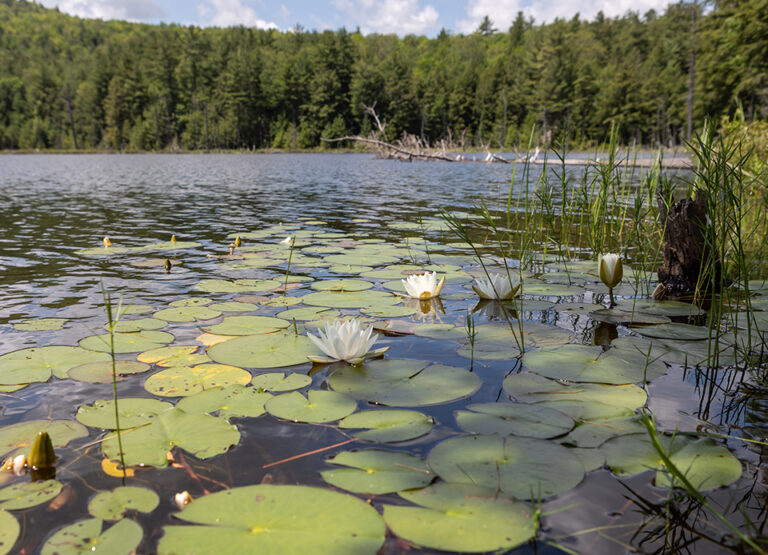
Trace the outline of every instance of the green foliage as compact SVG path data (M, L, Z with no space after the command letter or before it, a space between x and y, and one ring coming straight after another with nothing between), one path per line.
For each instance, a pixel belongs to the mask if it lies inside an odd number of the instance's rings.
M525 147L533 124L539 129L534 142L547 144L567 138L581 145L604 143L612 121L620 141L664 145L679 144L685 125L692 20L695 15L696 51L695 123L700 125L705 115L719 117L742 105L749 120L765 116L767 106L768 44L767 0L719 3L705 15L694 3L671 4L662 15L652 10L641 16L632 11L618 18L556 20L550 24L534 25L520 14L509 30L496 29L488 18L470 35L441 34L434 39L325 31L283 32L242 27L221 29L78 19L24 0L0 3L0 148L44 149L187 150L336 147L319 139L372 131L376 125L363 106L373 106L386 127L383 136L392 141L406 132L433 143L450 138L460 146Z

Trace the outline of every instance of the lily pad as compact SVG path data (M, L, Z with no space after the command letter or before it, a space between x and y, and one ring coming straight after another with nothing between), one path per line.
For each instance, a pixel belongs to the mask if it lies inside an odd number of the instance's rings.
M307 375L293 372L287 375L281 372L270 372L261 374L255 375L251 381L252 385L256 388L266 391L279 392L291 391L302 388L312 383L312 378Z
M257 310L258 306L254 304L250 303L234 301L228 301L226 302L222 302L211 304L207 308L221 312L248 312Z
M583 448L597 448L611 438L645 432L644 426L635 415L615 417L583 419L566 437L560 438L559 442L565 444Z
M221 323L210 326L204 326L202 329L210 333L219 335L242 336L272 333L288 327L290 323L282 319L273 317L261 316L228 316L223 319Z
M195 287L196 290L213 293L259 292L275 290L281 286L281 283L275 280L235 280L234 282L223 280L207 279L199 282Z
M208 363L190 367L171 367L154 374L147 379L144 386L148 392L161 396L188 396L214 387L238 384L244 385L250 382L252 376L249 372L238 367L221 364Z
M680 434L673 436L659 434L659 439L665 452L674 465L681 471L697 490L704 491L731 484L739 479L742 474L742 465L724 446L716 444L708 438L694 438ZM617 437L606 442L601 448L612 471L620 476L628 476L638 474L652 469L656 471L655 486L669 488L673 483L647 433ZM681 487L679 483L674 485Z
M103 520L96 518L78 521L57 531L42 547L41 555L80 555L88 554L129 555L137 548L143 538L143 531L140 525L132 520L124 519L119 521L103 532Z
M172 342L175 338L170 333L152 330L129 333L114 333L114 352L119 354L122 353L130 353L150 350ZM108 333L103 335L98 335L90 336L80 340L80 346L91 351L106 352L110 352L110 338Z
M640 352L634 353L627 350L612 349L604 352L601 347L581 345L565 345L557 347L546 347L527 352L523 357L523 364L530 370L544 376L555 379L562 379L575 382L588 382L612 384L628 384L652 380L665 374L667 368L660 361L650 362Z
M121 429L130 428L140 426L152 421L161 413L173 407L170 403L154 399L142 398L121 398L118 402L118 410ZM81 405L76 415L76 419L83 424L92 427L107 429L117 429L113 400L99 400L90 405Z
M66 446L71 440L87 436L89 431L79 423L69 420L32 420L14 424L0 428L0 458L6 455L13 456L20 454L28 454L30 446L39 432L44 431L48 433L55 448Z
M65 318L39 318L41 319L27 320L13 324L14 329L18 331L48 331L61 329L64 323L69 320Z
M211 388L181 399L176 406L188 413L198 412L203 413L210 413L218 411L220 417L228 419L232 417L257 417L265 413L264 404L272 398L271 394L261 391L254 387L248 387L238 384L228 386Z
M569 456L567 448L547 440L527 438L488 436L466 436L446 440L436 446L428 455L428 463L434 472L447 482L469 483L499 490L517 499L535 499L540 494L544 497L563 493L572 489L582 481L585 471L579 458Z
M546 439L566 434L573 428L574 422L571 417L555 409L535 404L513 403L485 403L466 406L468 410L456 412L456 420L459 427L468 432L479 434L490 434L513 435Z
M628 300L617 303L616 309L628 312L638 312L657 315L672 317L697 316L705 313L705 311L692 304L683 302L673 301L637 300Z
M402 452L387 451L375 449L354 451L343 451L325 462L349 468L322 471L321 475L325 481L336 487L357 493L364 493L377 495L426 486L434 479L434 475L421 458Z
M210 362L210 357L204 353L195 353L200 348L195 345L171 345L173 346L161 347L140 353L137 357L138 361L151 364L155 364L162 367L185 366L190 366Z
M113 366L111 361L104 361L85 364L73 368L68 371L68 377L74 380L91 383L111 383L113 378ZM150 369L150 365L140 362L128 360L116 360L114 369L118 380L127 375L146 372Z
M64 379L68 370L75 366L91 362L111 360L109 355L94 352L79 347L65 346L48 346L23 349L0 356L0 385L13 385L47 381L52 373L57 377Z
M176 516L191 525L164 527L164 535L157 546L159 555L194 553L201 555L216 555L224 553L310 553L314 555L365 554L375 555L384 541L385 525L377 511L363 501L348 495L324 489L287 485L257 485L230 489L201 497L188 505Z
M629 311L603 308L589 313L589 316L595 321L609 324L620 325L633 325L637 326L646 325L665 324L671 321L669 317L657 314L649 314L636 311Z
M212 360L220 363L249 368L270 368L291 366L307 362L307 355L321 355L320 351L307 337L290 333L254 336L243 336L216 344L209 348L208 353Z
M532 539L537 532L537 524L533 511L528 505L500 496L495 490L473 485L450 483L438 483L424 489L400 492L399 496L421 507L385 505L383 516L387 524L396 535L419 546L431 549L464 552L505 552Z
M18 510L33 507L49 501L59 494L63 486L61 483L55 480L46 480L44 481L19 483L0 489L0 509L11 510Z
M9 513L7 511L0 509L0 555L5 555L11 551L15 544L20 532L20 527L17 520Z
M283 319L289 322L293 320L300 321L313 321L323 318L327 318L331 319L339 316L340 312L334 309L318 307L303 307L299 308L287 309L276 314L276 317Z
M353 279L333 279L315 282L310 286L314 289L320 291L349 292L353 292L366 290L372 288L374 284L368 281Z
M167 322L153 317L149 318L144 318L133 320L121 320L115 323L114 331L122 333L135 332L143 330L156 330L167 326ZM108 330L108 324L103 327Z
M170 322L187 322L200 321L212 319L221 315L221 311L205 306L183 306L181 307L169 308L158 311L153 316L158 319L164 320Z
M202 459L210 458L225 452L231 447L239 442L240 434L236 427L229 424L225 419L199 413L190 414L175 407L159 414L148 423L122 435L122 442L126 466L142 465L162 468L169 464L165 454L175 446L185 450ZM116 434L111 434L102 444L102 450L107 457L113 460L120 460L119 448Z
M429 432L432 428L434 423L433 419L417 411L405 410L369 410L355 413L342 419L339 423L339 428L346 429L365 428L365 431L354 433L353 436L360 440L383 443L398 442L417 438Z
M524 282L521 290L523 294L527 295L546 296L555 296L559 297L568 296L576 296L583 295L586 290L582 287L552 283L548 283L534 279L529 279Z
M465 397L473 393L480 386L480 381L474 374L462 369L429 362L405 359L387 359L385 360L370 360L358 366L347 366L334 373L330 379L330 385L335 390L349 395L353 398L386 405L410 407L444 403Z
M298 392L286 393L276 396L266 402L265 407L270 414L276 417L297 422L324 423L338 420L353 413L357 406L357 402L348 396L334 391L316 390L310 390L307 397Z
M169 303L169 306L176 308L179 307L202 307L210 305L213 301L206 297L194 297L192 298L188 298L176 300Z
M122 315L142 314L151 312L155 310L153 306L145 304L130 304L124 305L121 309Z
M708 340L711 334L713 339L718 336L718 332L711 332L706 326L697 326L679 323L670 323L665 324L639 328L634 331L646 337L672 340L687 341L697 341Z
M418 310L412 306L404 306L396 305L394 306L363 308L360 311L362 314L376 318L397 318L412 315Z
M611 385L584 383L566 383L549 379L534 373L510 374L504 381L503 385L505 392L513 398L519 401L534 403L546 401L565 401L570 400L586 403L598 402L613 406L635 409L645 405L647 398L646 392L641 388L635 385Z
M322 291L308 294L301 297L303 303L312 306L317 306L333 308L363 308L382 307L399 303L399 298L387 292L371 290L365 290L367 291L347 292Z
M264 297L259 303L263 306L270 307L287 307L296 305L301 303L301 297L286 296L282 295L281 296L271 297Z
M147 488L131 486L122 486L110 491L103 491L94 496L88 504L88 511L92 516L105 520L118 520L124 517L129 509L144 513L151 513L159 505L159 497L155 492Z

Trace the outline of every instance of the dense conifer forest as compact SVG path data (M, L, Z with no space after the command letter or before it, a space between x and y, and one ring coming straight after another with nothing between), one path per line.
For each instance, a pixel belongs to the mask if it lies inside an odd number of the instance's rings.
M80 19L22 0L0 0L0 149L191 150L273 148L287 149L330 148L320 138L369 133L373 123L363 107L372 105L386 125L385 139L395 140L405 131L433 144L445 139L463 147L511 148L527 142L535 124L535 142L559 141L564 137L583 147L603 142L614 124L621 142L657 146L676 146L708 118L719 118L739 110L749 120L768 117L768 0L733 0L704 5L688 2L669 5L664 12L631 13L618 18L570 19L540 25L520 14L509 29L494 29L492 13L474 33L465 36L443 31L436 37L363 34L345 29L319 32L296 28L287 32L240 27L220 29Z

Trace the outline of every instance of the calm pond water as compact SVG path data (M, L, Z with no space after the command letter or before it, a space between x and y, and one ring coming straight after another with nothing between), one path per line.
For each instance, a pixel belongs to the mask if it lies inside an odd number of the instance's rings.
M342 278L371 281L374 291L397 289L400 276L374 272L390 264L441 265L449 278L439 307L411 305L413 313L371 312L371 321L396 321L405 334L381 336L375 347L390 347L383 360L418 359L469 370L479 379L479 388L435 405L403 405L431 417L436 424L429 433L400 443L380 444L351 441L351 433L331 424L296 423L267 414L254 418L232 417L241 438L227 453L203 459L176 448L176 466L138 468L125 484L148 487L159 495L159 506L150 512L128 512L144 531L138 553L154 553L167 525L179 524L173 494L187 489L195 499L222 489L255 484L296 484L335 489L319 473L334 468L326 459L352 449L384 448L426 458L439 442L466 434L456 422L456 411L477 403L508 403L511 396L506 377L528 370L492 338L475 361L465 356L467 314L478 302L468 283L483 272L455 235L436 222L441 209L468 211L481 198L493 209L506 206L513 166L492 164L396 163L362 155L6 155L0 159L0 355L34 347L77 344L84 338L101 333L106 322L101 284L128 303L152 306L145 314L125 316L129 322L189 298L256 303L245 315L272 316L288 308L306 306L271 301L283 296L273 288L218 293L198 287L202 280L284 280L286 271L284 237L298 237L290 274L307 278L286 293L290 298L314 293L312 283ZM594 468L564 492L544 497L539 538L512 550L521 553L557 553L557 544L584 554L660 550L664 540L663 522L642 513L644 501L662 505L670 490L654 486L653 470L622 478L583 452ZM740 379L733 372L684 370L677 358L647 386L648 403L659 429L682 432L709 432L765 440L768 405L763 394L722 395L726 381ZM86 434L58 449L57 479L65 486L53 501L11 512L22 528L13 552L36 553L55 530L89 516L88 502L97 492L121 486L121 479L104 473L100 443L106 432L91 425ZM523 316L535 346L609 343L605 338L638 336L625 326L600 326L587 314L607 302L606 289L592 276L592 262L570 268L580 276L571 284L535 280L546 288L525 295ZM74 420L79 407L112 397L112 384L55 378L0 395L0 430L31 419ZM759 468L764 448L734 439L720 440L741 462L743 473L737 482L709 492L709 499L735 523L743 522L742 511L759 524L765 500L766 476ZM203 354L202 329L239 313L226 312L203 321L170 322L161 329L174 334L173 345L197 345ZM372 249L368 269L344 268L342 260L313 266L325 256L356 252L361 245L396 245L377 260ZM149 372L128 376L117 385L120 397L154 398L175 403L181 396L156 396L144 389L148 376L164 370L154 364ZM85 254L77 251L99 247L106 235L118 249L167 242L173 234L179 242L199 243L188 248ZM673 541L697 553L721 552L723 547L700 539L688 529L672 526ZM474 325L505 327L496 302L473 313ZM313 383L298 391L334 389L334 365L311 372ZM596 425L617 431L579 444L594 453L605 439L628 433L625 419ZM12 324L44 318L66 319L60 329L36 331L15 328ZM697 527L702 534L721 540L725 527L702 510ZM357 494L380 511L383 505L407 505L395 492L377 495ZM410 544L389 531L382 553L400 553ZM271 370L310 374L311 362ZM233 235L243 235L243 251L227 256ZM30 481L3 472L0 487ZM452 336L440 336L449 326L415 329L424 324L456 324ZM625 299L634 296L626 281L616 292ZM358 410L380 408L359 397ZM341 315L360 315L358 308L339 308ZM174 261L170 274L161 266L166 256ZM119 359L135 360L139 351L117 355ZM488 264L498 264L490 248L485 250ZM298 318L296 331L303 335L305 318ZM557 460L539 462L557 471ZM584 168L573 168L572 177L577 181ZM530 179L535 182L542 168L534 167ZM268 249L281 249L282 260ZM411 546L417 552L439 552ZM677 314L672 321L689 321ZM505 338L507 351L515 345Z

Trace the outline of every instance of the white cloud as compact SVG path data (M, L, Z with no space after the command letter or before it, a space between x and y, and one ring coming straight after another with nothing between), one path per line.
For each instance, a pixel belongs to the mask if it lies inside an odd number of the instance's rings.
M537 23L550 22L557 18L569 19L579 12L581 19L592 20L601 9L607 17L621 16L631 10L643 14L652 8L662 13L668 4L670 0L584 0L578 3L564 0L535 0L531 1L509 0L468 0L466 10L467 17L457 22L458 31L464 33L470 33L476 30L483 18L487 15L494 22L494 27L505 32L517 16L518 11L522 11L526 18L533 17Z
M221 27L236 26L240 25L265 29L272 29L277 28L276 24L260 18L255 10L251 7L244 4L242 0L207 0L203 3L197 5L198 12L200 20L200 25Z
M164 18L166 13L156 0L42 0L42 4L49 8L58 7L61 12L85 18L112 19L117 19L133 21L140 21Z
M346 24L351 28L359 26L361 31L366 34L374 32L383 34L394 33L399 35L414 34L422 34L437 27L439 15L433 6L427 5L422 8L419 0L333 0L333 4L346 15Z

